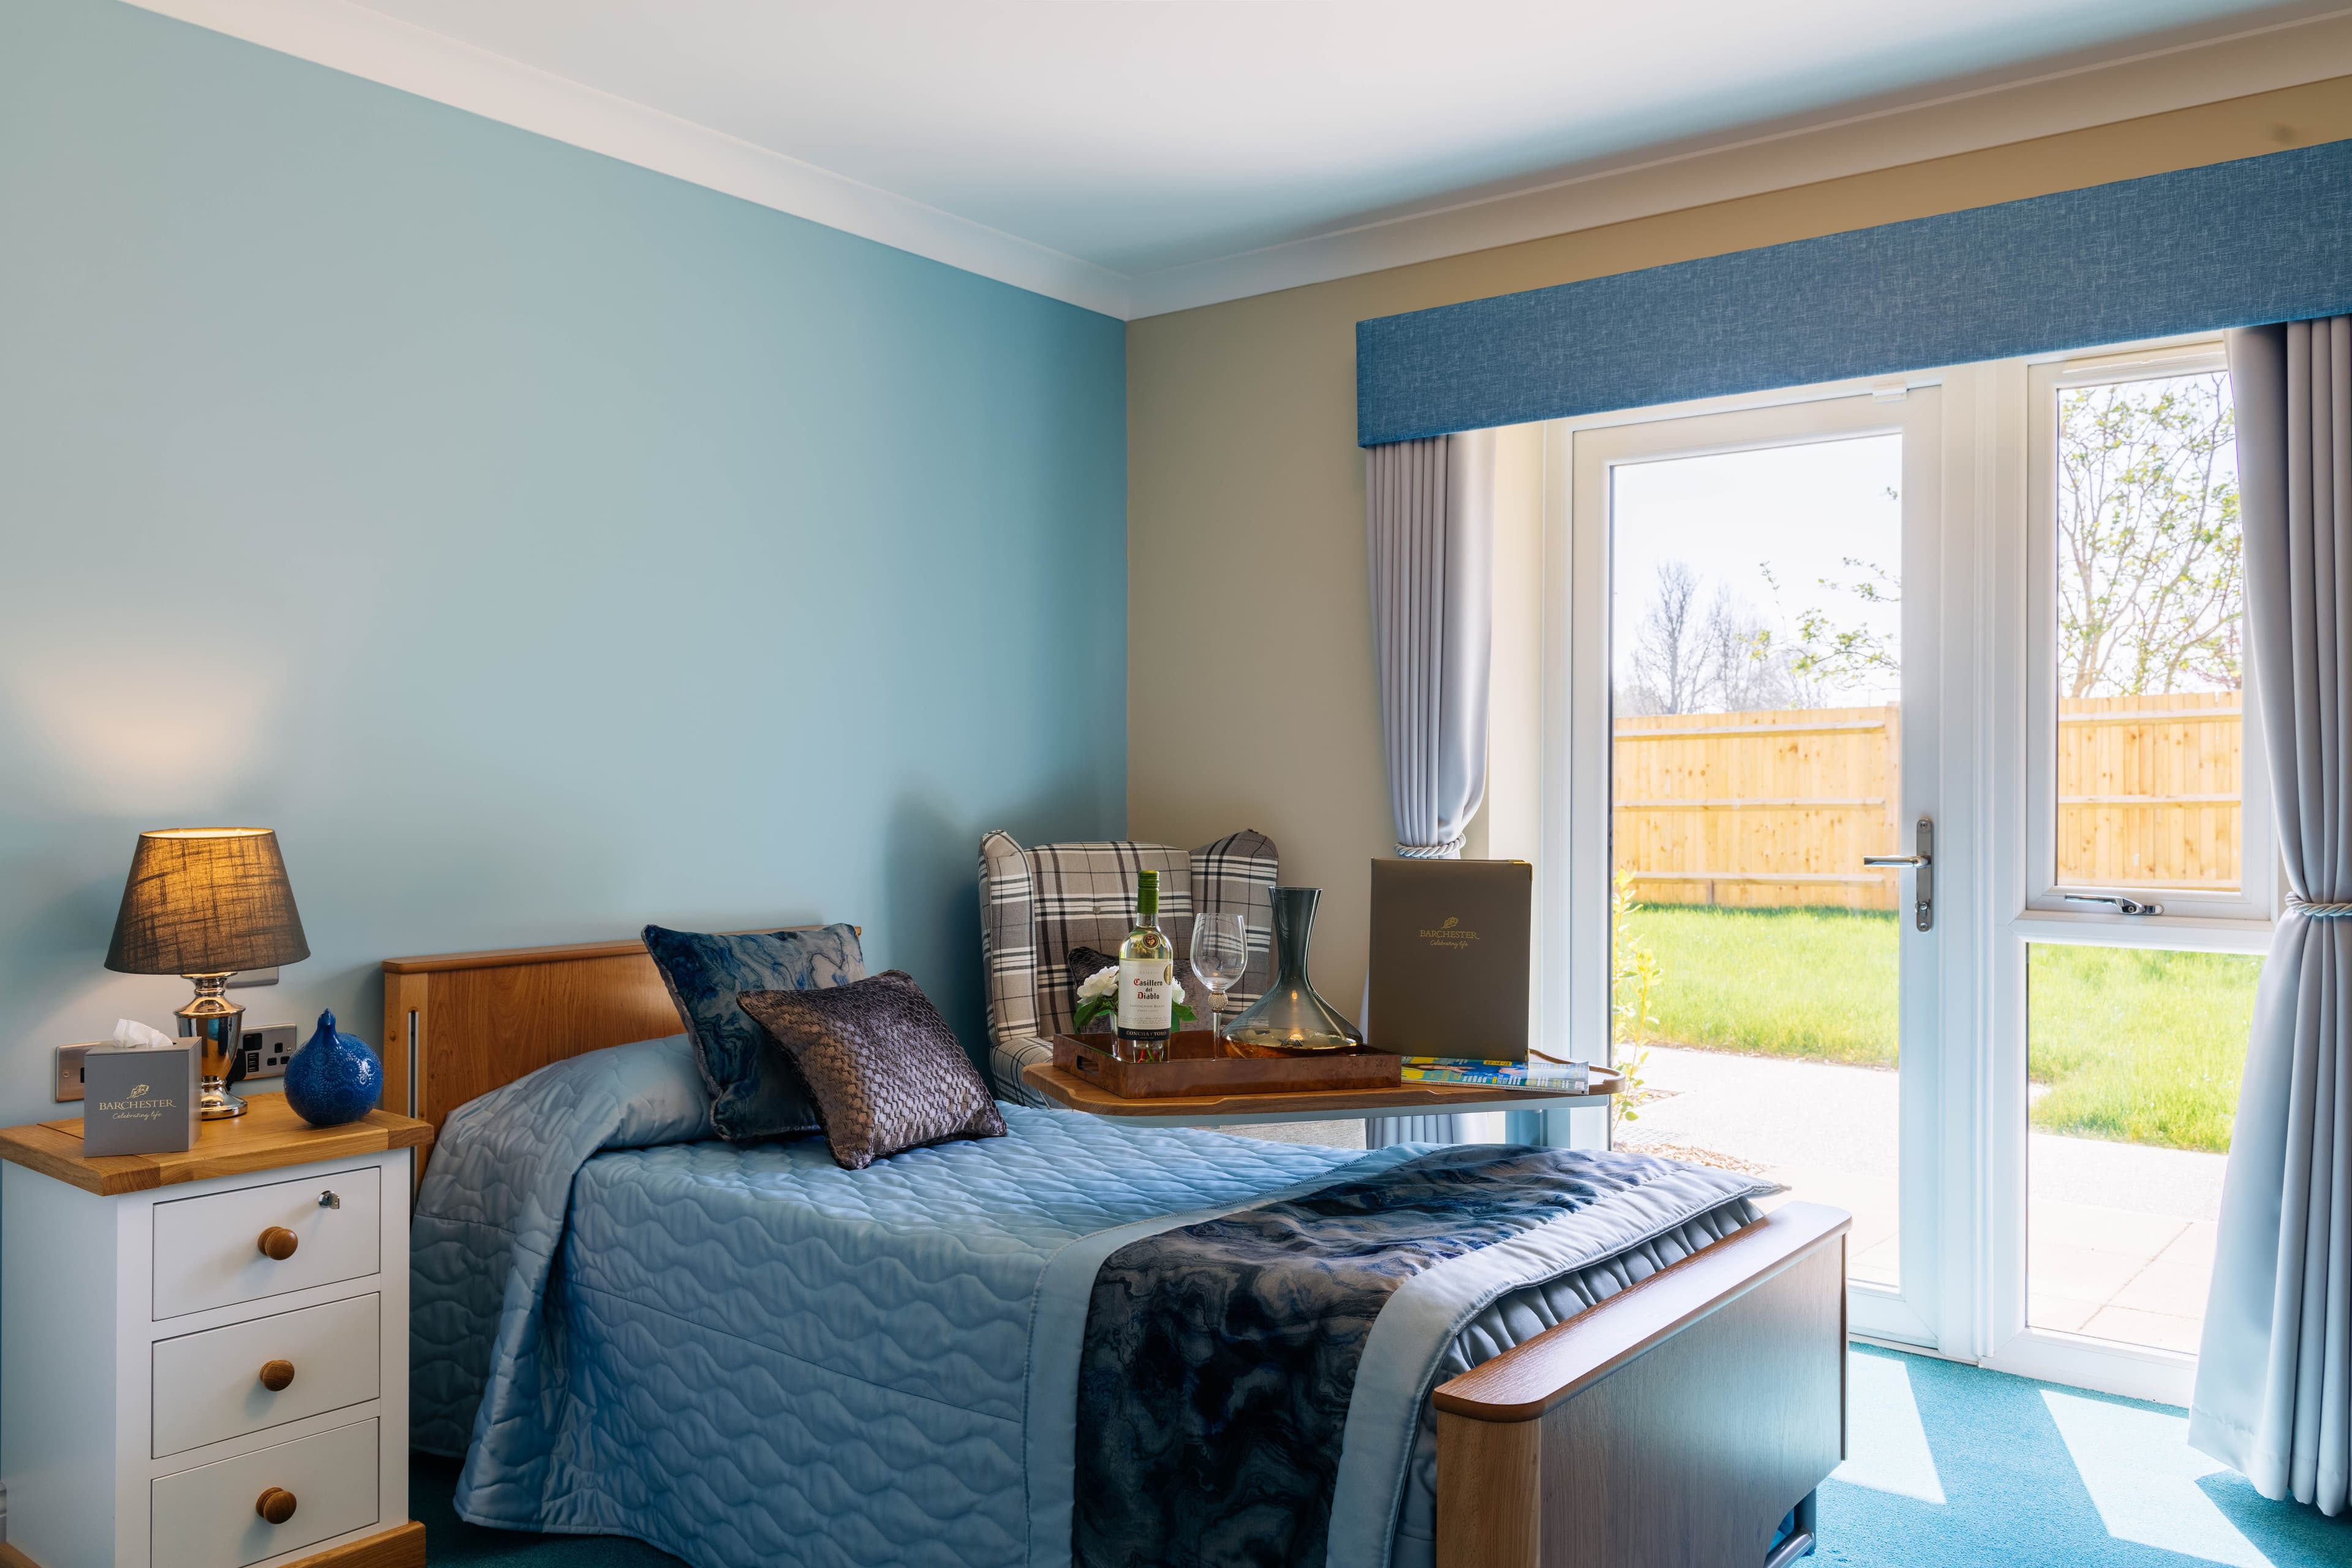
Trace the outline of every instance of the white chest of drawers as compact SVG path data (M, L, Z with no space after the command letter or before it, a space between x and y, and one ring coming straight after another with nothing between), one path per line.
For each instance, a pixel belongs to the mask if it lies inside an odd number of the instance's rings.
M430 1138L425 1125L380 1111L344 1129L308 1129L274 1096L255 1096L247 1118L206 1124L195 1149L181 1154L83 1159L70 1121L0 1131L0 1479L8 1489L5 1568L422 1568L423 1528L407 1521L407 1241L413 1149Z

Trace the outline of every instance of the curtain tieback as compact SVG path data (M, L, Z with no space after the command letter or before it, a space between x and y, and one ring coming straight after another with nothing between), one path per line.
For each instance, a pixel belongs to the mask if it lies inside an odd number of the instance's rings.
M2328 902L2307 900L2296 895L2290 894L2285 901L2289 911L2317 919L2352 918L2352 902Z
M1399 857L1406 858L1458 858L1466 842L1466 837L1457 836L1448 841L1433 845L1410 845L1400 843L1395 846Z

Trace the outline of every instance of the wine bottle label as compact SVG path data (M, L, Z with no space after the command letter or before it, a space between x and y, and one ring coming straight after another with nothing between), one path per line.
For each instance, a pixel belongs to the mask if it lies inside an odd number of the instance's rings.
M1173 965L1171 960L1123 960L1119 963L1116 1026L1121 1031L1165 1032L1171 1030L1172 1018L1171 990Z

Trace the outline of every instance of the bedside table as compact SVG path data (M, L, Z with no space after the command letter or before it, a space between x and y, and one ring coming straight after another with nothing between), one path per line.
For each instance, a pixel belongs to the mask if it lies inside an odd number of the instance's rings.
M425 1531L407 1518L409 1221L413 1150L431 1142L430 1125L380 1110L343 1128L310 1129L276 1095L259 1095L243 1119L205 1122L193 1150L139 1156L83 1156L78 1119L0 1130L0 1480L7 1489L5 1568L422 1568Z

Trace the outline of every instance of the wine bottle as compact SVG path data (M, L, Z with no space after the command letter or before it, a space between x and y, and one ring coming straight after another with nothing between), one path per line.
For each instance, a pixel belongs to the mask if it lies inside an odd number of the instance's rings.
M1158 872L1148 869L1139 872L1137 924L1120 945L1115 1022L1118 1055L1127 1060L1164 1061L1172 1024L1173 947L1157 925L1159 903Z

